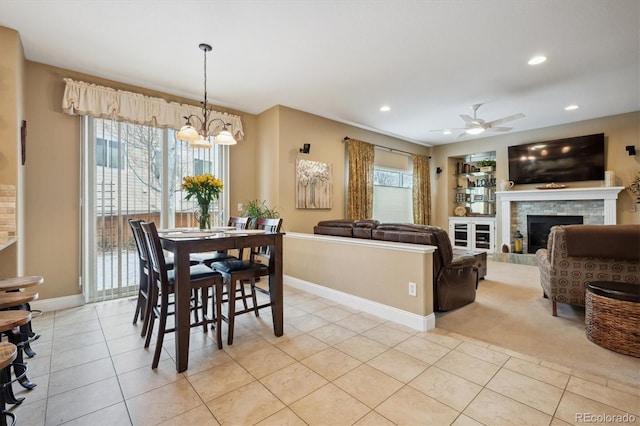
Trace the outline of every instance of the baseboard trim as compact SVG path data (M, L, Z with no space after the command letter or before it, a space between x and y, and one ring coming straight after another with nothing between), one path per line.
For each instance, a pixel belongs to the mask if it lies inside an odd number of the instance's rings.
M369 300L320 285L286 275L284 275L283 280L285 285L350 306L361 311L404 325L419 331L427 331L435 328L435 315L432 313L426 316L422 316L380 303Z
M67 309L81 306L85 305L85 300L82 294L75 295L55 298L39 300L30 303L31 308L34 310L39 310L43 312L50 312L63 309Z
M421 331L427 331L435 328L435 315L432 313L426 316L422 316L393 307L356 296L286 275L284 275L283 280L285 285L341 303L362 311L409 327ZM32 309L47 312L78 307L85 305L85 300L82 294L69 296L39 300L30 303Z

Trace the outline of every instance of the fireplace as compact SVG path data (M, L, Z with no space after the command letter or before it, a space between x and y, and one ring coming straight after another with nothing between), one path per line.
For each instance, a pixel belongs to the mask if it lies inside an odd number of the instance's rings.
M547 247L547 242L551 227L555 225L583 224L583 216L568 216L546 215L527 215L527 253L534 254L538 249Z
M498 218L499 234L500 245L511 246L513 233L516 229L525 230L527 213L554 213L561 216L580 214L584 216L583 223L590 224L602 224L607 225L616 224L618 194L625 189L622 185L617 187L585 187L545 190L534 189L530 190L517 190L497 191L496 196L499 214ZM576 203L585 204L578 211L575 207ZM560 212L558 206L564 206L568 210ZM526 210L521 210L520 205L527 205ZM536 207L530 208L531 203ZM518 218L522 213L522 220ZM592 205L595 201L597 206Z

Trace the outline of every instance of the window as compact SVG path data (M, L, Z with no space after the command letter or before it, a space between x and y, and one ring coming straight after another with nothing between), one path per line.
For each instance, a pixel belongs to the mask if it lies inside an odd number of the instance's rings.
M209 174L213 174L213 163L210 161L204 160L197 158L195 159L194 160L194 175Z
M413 223L412 200L413 176L408 170L399 170L375 166L374 171L373 218L382 222Z
M404 171L397 171L374 167L374 186L396 187L401 188L413 188L413 175Z
M117 168L122 169L124 166L124 160L125 156L124 149L118 154L119 147L117 141L103 139L98 137L96 140L96 165L99 166L111 168Z
M127 219L141 219L155 222L158 228L189 227L197 226L194 214L195 200L186 201L181 187L183 176L210 173L227 183L225 174L228 169L228 148L216 144L210 149L196 149L189 147L188 143L174 139L176 131L110 120L87 117L83 123L83 262L82 271L84 290L88 300L101 300L137 294L139 260ZM219 202L214 205L213 223L222 223L226 197L224 193ZM226 184L224 190L229 191Z

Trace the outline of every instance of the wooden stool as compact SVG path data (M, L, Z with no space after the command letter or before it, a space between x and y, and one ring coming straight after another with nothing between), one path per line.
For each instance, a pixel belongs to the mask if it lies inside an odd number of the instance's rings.
M25 398L16 398L13 392L11 384L11 375L10 366L13 365L17 381L21 381L25 380L30 383L26 377L27 366L22 361L22 356L19 344L16 344L15 334L22 334L15 329L27 323L31 320L31 312L24 310L9 310L7 311L0 311L0 333L4 333L8 335L10 340L10 345L15 348L15 353L11 363L1 368L0 381L2 388L1 394L2 402L0 409L3 409L5 403L14 404L20 404ZM28 390L36 386L34 383L31 387L25 386ZM4 344L8 343L2 342L0 346Z
M0 292L5 291L15 291L34 286L43 284L44 278L40 276L27 276L23 277L17 277L0 279ZM27 356L32 357L37 354L30 348L30 342L39 338L40 336L33 332L31 322L27 323L28 324L23 325L21 329L22 333L26 335L28 340L23 343L23 351ZM40 311L33 311L28 302L24 306L15 306L7 309L25 309L30 311L33 313L40 313Z
M16 418L14 414L5 410L5 386L9 388L11 387L11 378L10 367L16 358L17 354L17 347L13 344L4 342L0 342L0 374L2 382L2 390L0 393L0 426L8 426L7 417L12 419L11 426L16 425ZM8 381L4 381L8 378Z
M37 386L26 377L26 365L23 360L23 355L24 347L28 345L29 339L28 333L24 331L24 326L31 322L31 312L26 309L20 309L38 298L38 292L32 289L27 289L29 290L0 292L0 309L7 308L10 310L0 311L0 313L7 313L24 312L28 313L28 319L17 329L11 328L0 332L7 334L9 341L18 347L16 360L13 365L15 375L22 386L27 389L31 389Z
M16 290L42 284L44 282L44 278L40 276L29 276L25 277L16 277L10 278L0 279L0 291Z

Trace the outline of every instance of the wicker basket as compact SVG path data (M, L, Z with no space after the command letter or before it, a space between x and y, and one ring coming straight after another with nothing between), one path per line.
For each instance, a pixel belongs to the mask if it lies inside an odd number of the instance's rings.
M636 357L640 357L640 303L611 298L595 294L587 288L585 299L585 316L586 334L589 340L600 346L619 353Z

